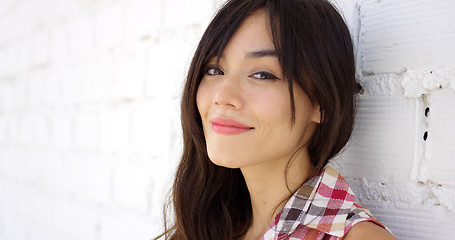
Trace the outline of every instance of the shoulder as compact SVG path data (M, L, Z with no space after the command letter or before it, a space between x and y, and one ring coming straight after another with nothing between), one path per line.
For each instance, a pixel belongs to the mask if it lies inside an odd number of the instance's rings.
M388 231L376 224L372 222L368 221L364 221L354 225L348 232L343 239L344 240L359 240L363 239L378 240L396 240L396 238Z

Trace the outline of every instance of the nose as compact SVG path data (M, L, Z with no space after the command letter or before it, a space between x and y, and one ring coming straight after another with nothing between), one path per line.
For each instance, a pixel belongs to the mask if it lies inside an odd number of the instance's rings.
M215 94L214 100L214 104L216 105L230 107L234 108L239 109L243 106L242 92L242 88L239 77L227 76L225 75L220 84Z

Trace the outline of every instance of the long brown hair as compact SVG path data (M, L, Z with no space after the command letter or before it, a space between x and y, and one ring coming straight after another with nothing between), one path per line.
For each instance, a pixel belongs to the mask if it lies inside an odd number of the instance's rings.
M196 94L206 65L211 58L220 56L232 36L243 21L256 10L264 8L268 16L274 45L289 88L292 121L295 121L295 108L293 92L294 81L302 88L312 103L320 106L321 122L306 146L317 173L345 146L351 134L354 119L355 69L352 43L349 32L342 18L330 3L325 0L230 0L220 9L207 28L196 50L189 69L181 103L181 121L183 130L184 146L182 158L177 170L172 191L172 203L176 221L165 232L166 239L199 240L206 239L215 240L240 238L248 229L252 218L252 212L249 193L243 177L239 169L231 169L214 165L207 156L206 145L201 120L196 103Z

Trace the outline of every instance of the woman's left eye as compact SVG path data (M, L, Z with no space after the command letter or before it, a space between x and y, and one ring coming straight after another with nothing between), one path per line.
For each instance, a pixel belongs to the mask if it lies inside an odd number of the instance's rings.
M276 80L280 79L278 78L274 75L270 73L263 71L259 72L253 74L248 77L251 77L256 79L271 80Z

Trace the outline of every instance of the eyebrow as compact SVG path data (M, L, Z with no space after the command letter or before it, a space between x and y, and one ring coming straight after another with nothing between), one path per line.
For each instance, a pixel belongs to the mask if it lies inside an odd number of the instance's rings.
M265 49L263 50L255 51L246 53L245 56L245 58L256 58L272 56L273 57L277 57L278 55L275 49Z

